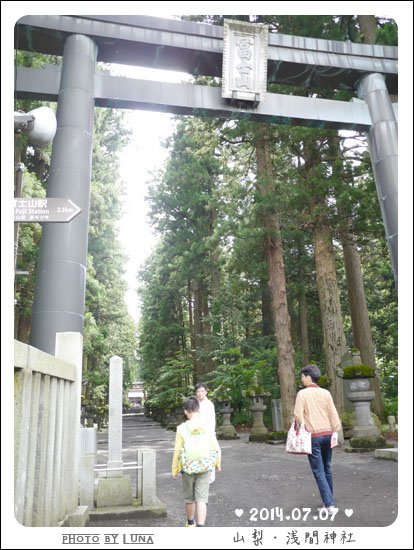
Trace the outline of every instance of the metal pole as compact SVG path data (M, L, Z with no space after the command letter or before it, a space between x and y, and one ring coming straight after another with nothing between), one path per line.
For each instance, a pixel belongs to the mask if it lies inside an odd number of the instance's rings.
M387 241L390 253L396 286L398 285L398 127L394 112L385 82L385 77L378 73L373 73L362 78L357 85L358 96L366 101L370 113L372 124L368 137L372 166L383 219Z
M59 332L77 332L83 334L84 306L85 295L90 183L91 175L93 119L94 107L94 79L96 59L96 46L89 37L81 35L71 35L65 43L57 113L57 131L53 142L50 172L47 188L47 197L69 198L82 209L82 213L69 223L51 223L43 225L35 292L30 340L31 345L51 354L55 354L55 335Z

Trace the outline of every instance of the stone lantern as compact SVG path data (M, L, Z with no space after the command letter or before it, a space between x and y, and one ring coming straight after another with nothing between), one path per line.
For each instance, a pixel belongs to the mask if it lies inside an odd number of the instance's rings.
M230 406L231 397L226 398L218 398L219 408L218 412L222 415L223 420L223 424L217 429L217 435L218 439L240 439L236 431L230 420L230 416L233 410Z
M378 436L379 432L372 419L370 408L370 402L374 399L375 393L370 390L370 384L369 379L355 379L350 381L349 386L348 398L354 405L356 414L355 425L353 431L353 437Z
M253 424L249 441L262 441L267 439L269 433L263 421L263 414L267 407L264 404L264 397L270 396L270 393L265 391L258 386L256 376L254 379L254 389L246 392L247 397L249 397L251 403L248 409L252 412L253 420Z
M370 373L364 374L370 367L362 365L358 366L354 365L343 369L345 377L349 379L349 390L347 396L348 400L355 406L355 424L352 433L350 444L353 449L368 450L385 446L385 440L381 435L377 426L375 425L371 414L370 405L375 396L375 392L370 389ZM352 373L349 369L353 369Z

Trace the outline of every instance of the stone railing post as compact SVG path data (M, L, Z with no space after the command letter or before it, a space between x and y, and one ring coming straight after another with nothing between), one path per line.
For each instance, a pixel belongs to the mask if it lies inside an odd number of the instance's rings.
M55 356L75 366L76 372L74 381L70 387L68 421L67 434L63 433L63 440L66 441L65 449L66 459L63 463L62 474L62 492L67 495L67 508L68 516L67 523L72 526L84 526L88 518L87 506L78 506L79 492L80 448L80 435L82 364L83 342L82 334L75 332L56 333L56 347Z

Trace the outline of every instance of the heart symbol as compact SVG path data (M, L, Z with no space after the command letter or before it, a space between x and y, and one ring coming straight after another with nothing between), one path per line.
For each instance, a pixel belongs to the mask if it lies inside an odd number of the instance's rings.
M244 511L243 509L235 509L235 513L237 517L241 517L243 515Z
M344 511L346 516L349 517L351 517L353 514L353 509L345 509Z

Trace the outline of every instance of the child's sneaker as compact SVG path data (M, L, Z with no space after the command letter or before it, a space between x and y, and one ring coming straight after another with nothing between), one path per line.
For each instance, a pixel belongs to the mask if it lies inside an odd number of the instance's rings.
M194 520L192 524L190 524L188 523L188 519L185 525L185 527L196 527L196 524Z
M337 513L338 512L338 508L334 506L330 506L327 508L328 514L329 516L330 514L330 516Z

